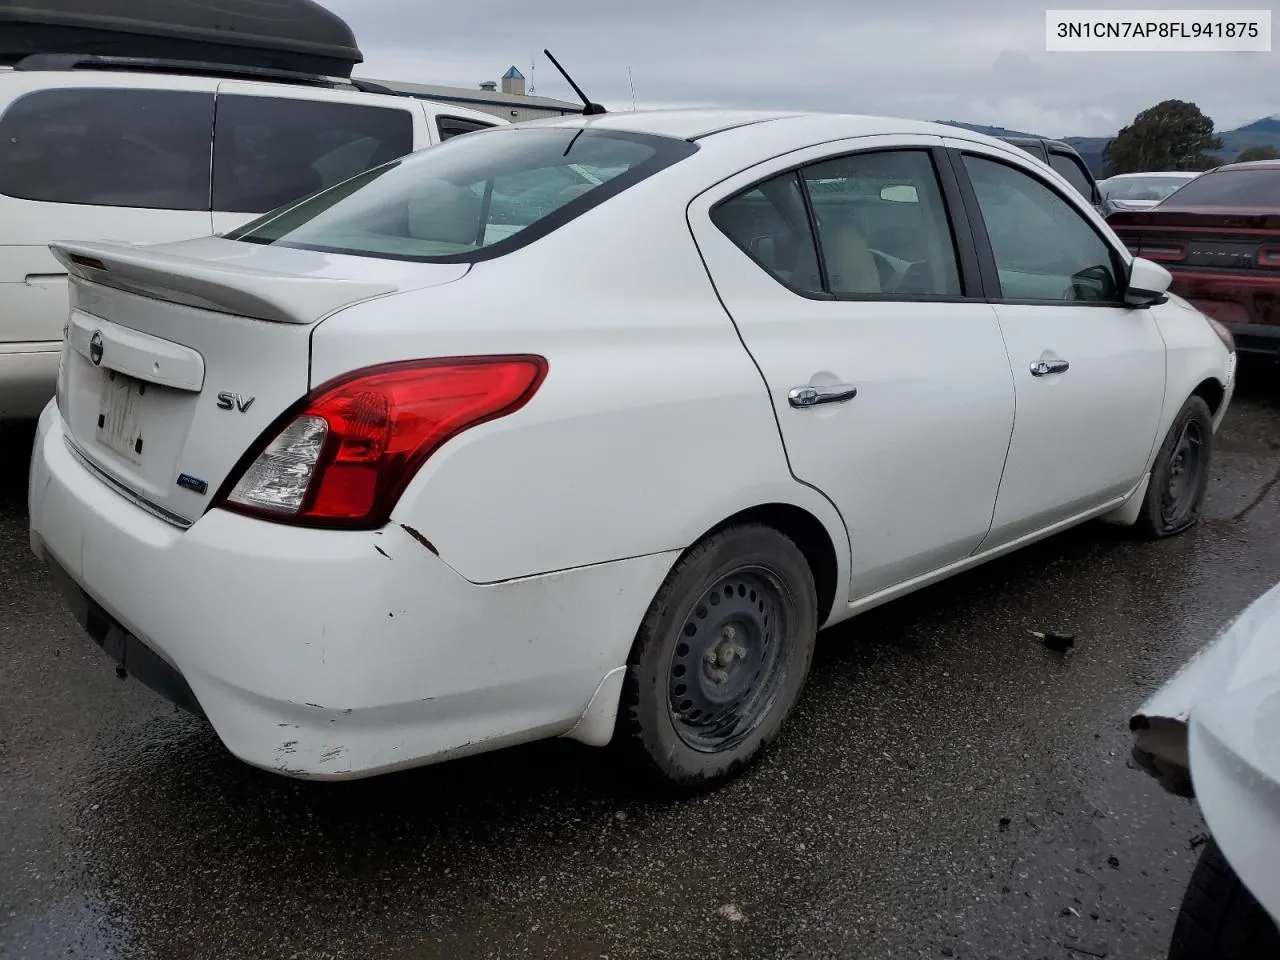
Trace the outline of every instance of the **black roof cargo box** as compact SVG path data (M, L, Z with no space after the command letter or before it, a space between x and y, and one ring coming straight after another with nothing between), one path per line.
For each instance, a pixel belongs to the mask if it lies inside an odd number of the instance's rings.
M312 0L0 0L0 64L12 64L32 54L79 54L198 61L347 78L363 58L348 24Z

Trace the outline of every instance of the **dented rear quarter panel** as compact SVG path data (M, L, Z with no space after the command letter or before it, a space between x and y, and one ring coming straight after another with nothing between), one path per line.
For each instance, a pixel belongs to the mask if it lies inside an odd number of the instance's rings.
M712 288L684 221L685 201L678 192L632 189L513 254L476 264L461 281L352 307L319 324L313 339L313 384L363 366L409 357L534 353L547 357L550 372L532 400L513 415L466 430L437 451L420 470L394 510L393 520L416 529L438 549L441 558L471 582L486 583L685 548L718 523L750 506L778 502L802 507L823 522L836 546L842 587L847 583L848 543L841 518L825 497L791 477L767 389ZM616 257L615 222L636 225L650 236L629 239L626 258Z

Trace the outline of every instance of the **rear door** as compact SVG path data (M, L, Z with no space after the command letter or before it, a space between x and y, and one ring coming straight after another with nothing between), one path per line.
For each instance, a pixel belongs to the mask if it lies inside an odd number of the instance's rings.
M213 124L214 82L196 78L165 78L166 89L110 83L98 86L77 73L51 85L48 73L1 75L3 93L20 88L0 117L0 325L0 342L59 341L67 316L66 271L49 252L48 242L63 239L163 242L207 235L212 230L209 203L209 147ZM26 82L40 87L21 90Z
M959 205L939 137L871 137L796 152L733 177L697 199L689 209L690 222L714 285L768 386L793 475L823 492L843 515L852 543L851 597L860 600L970 556L988 532L1013 423L1013 384L995 312L981 297L964 223L951 220Z
M1127 273L1126 258L1109 241L1082 197L1043 174L1036 165L962 141L953 141L955 166L965 188L980 255L1012 367L1017 399L1016 420L988 546L1000 545L1108 503L1128 492L1140 479L1155 441L1164 396L1165 346L1150 309L1127 307L1121 297Z
M214 231L223 234L266 212L292 202L409 153L432 142L423 113L413 99L238 81L223 81L219 84L214 132L212 202Z

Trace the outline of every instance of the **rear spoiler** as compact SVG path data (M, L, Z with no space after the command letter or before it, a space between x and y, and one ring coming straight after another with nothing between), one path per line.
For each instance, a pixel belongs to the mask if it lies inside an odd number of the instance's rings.
M72 276L134 294L211 311L267 321L311 325L338 310L364 300L397 292L399 286L389 283L269 272L233 264L224 258L183 256L154 246L80 242L51 242L50 249ZM212 238L197 242L203 251Z

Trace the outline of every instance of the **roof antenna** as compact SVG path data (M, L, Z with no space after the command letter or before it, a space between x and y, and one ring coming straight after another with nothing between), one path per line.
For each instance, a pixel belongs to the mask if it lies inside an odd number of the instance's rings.
M631 93L632 109L633 113L636 109L636 105L635 90L631 67L628 65L628 77Z
M583 115L595 115L608 113L602 105L592 102L559 63L549 50L544 49L544 54L552 64L561 74L584 104Z

